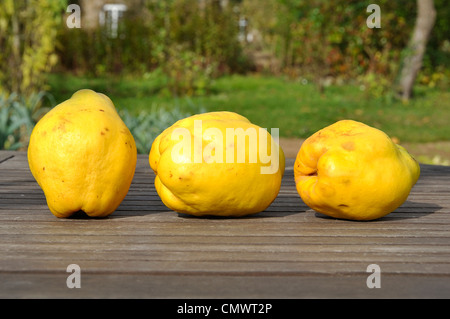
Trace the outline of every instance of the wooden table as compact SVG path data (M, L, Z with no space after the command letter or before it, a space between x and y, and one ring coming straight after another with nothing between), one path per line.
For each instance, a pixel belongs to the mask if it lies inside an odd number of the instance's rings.
M139 155L136 173L128 195L115 213L104 219L75 218L59 220L49 212L42 192L29 171L25 152L0 151L0 298L287 298L450 298L450 167L422 165L422 175L405 203L394 212L379 220L370 222L358 222L332 219L314 212L303 203L295 189L291 159L287 161L287 168L279 196L265 212L246 218L198 218L181 215L167 209L160 200L153 186L154 176L144 155ZM78 274L66 271L70 264L78 264L80 288L67 288L67 278ZM366 271L371 264L378 265L380 272ZM381 283L381 288L368 288L368 283Z

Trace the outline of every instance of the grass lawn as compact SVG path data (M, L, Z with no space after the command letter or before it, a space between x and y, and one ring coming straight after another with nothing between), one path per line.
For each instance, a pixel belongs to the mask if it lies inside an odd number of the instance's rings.
M145 79L108 77L96 78L76 77L72 75L54 74L50 78L50 92L58 103L69 98L77 89L88 88L107 94L119 109L125 108L136 114L155 105L162 108L170 108L177 105L183 108L190 108L195 111L203 107L206 111L227 110L237 112L247 117L254 123L266 128L279 128L281 137L292 137L305 138L322 128L342 119L353 119L381 129L391 136L396 137L402 142L429 142L450 140L450 92L422 87L416 87L416 96L408 105L394 99L380 98L371 98L357 86L348 85L327 87L323 94L319 93L316 86L288 80L280 77L256 76L228 76L215 80L208 95L185 98L174 98L160 93L165 82L156 76Z

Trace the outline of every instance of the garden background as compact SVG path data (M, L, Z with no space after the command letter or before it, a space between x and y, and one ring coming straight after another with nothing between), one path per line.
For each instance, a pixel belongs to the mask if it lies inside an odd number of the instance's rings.
M449 33L450 6L446 0L351 1L347 0L322 1L318 0L116 0L112 1L96 0L1 0L0 5L0 149L26 150L31 130L42 115L81 88L91 88L110 97L135 138L140 153L148 153L154 138L164 129L179 119L199 112L225 110L238 112L264 128L280 128L281 143L288 156L295 156L302 140L316 131L341 119L353 119L381 129L409 150L421 163L450 165L450 102L449 79L450 44ZM366 9L372 3L380 7L380 27L370 28L368 22L372 13ZM411 94L406 94L403 84L406 73L414 75ZM420 53L420 44L426 50Z

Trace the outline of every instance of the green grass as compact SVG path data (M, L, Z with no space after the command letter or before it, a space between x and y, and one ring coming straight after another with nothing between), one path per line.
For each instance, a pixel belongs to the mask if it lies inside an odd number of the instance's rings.
M228 76L215 80L208 95L188 98L175 98L159 93L164 91L164 79L159 76L151 76L145 79L129 78L94 78L76 77L71 75L53 74L50 78L50 92L58 103L66 100L78 89L89 88L106 94L112 99L118 109L127 109L132 113L138 114L142 110L147 110L152 107L171 108L175 106L183 108L198 109L203 108L208 111L227 110L237 112L247 117L254 123L267 128L279 128L281 137L307 137L320 129L342 119L353 119L381 129L391 136L399 138L401 142L426 142L450 140L450 92L417 86L415 98L406 104L396 99L383 97L371 98L357 86L353 85L330 86L321 94L313 84L303 84L297 81L290 81L280 77L252 76Z

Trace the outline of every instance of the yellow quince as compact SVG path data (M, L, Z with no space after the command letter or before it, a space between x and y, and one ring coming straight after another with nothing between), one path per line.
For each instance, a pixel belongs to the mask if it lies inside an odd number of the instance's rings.
M394 143L384 132L359 122L348 120L341 120L317 132L304 141L297 155L294 166L294 173L297 190L304 202L311 208L318 212L337 218L355 220L373 220L387 215L405 202L413 186L418 180L420 173L420 167L416 160L401 146Z
M127 194L134 175L137 157L137 152L134 139L129 130L119 116L111 100L106 95L86 89L82 89L73 94L71 98L56 106L40 119L33 130L30 139L28 150L28 160L30 169L37 182L44 191L49 209L56 217L68 217L81 210L91 217L104 217L114 212Z
M180 120L162 132L153 142L149 157L149 163L156 175L155 187L163 203L172 210L197 216L211 215L222 216L242 216L263 211L271 204L278 194L284 172L285 163L284 154L282 150L268 131L253 124L246 118L236 113L223 111L199 114Z

